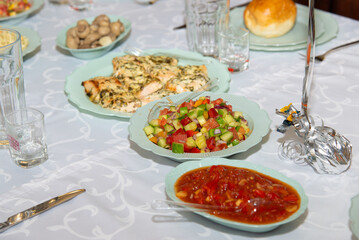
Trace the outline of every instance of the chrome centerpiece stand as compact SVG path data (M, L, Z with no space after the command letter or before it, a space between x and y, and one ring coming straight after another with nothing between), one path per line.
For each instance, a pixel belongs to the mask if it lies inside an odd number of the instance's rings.
M332 128L324 125L319 116L308 115L308 98L313 77L314 64L315 58L315 27L314 0L309 0L309 15L308 34L306 58L305 71L305 75L303 81L302 98L301 111L299 111L291 104L275 111L286 118L283 123L277 130L280 132L285 133L289 127L294 127L295 133L299 136L299 140L284 141L279 148L279 155L283 158L289 159L299 164L309 164L317 173L324 174L339 174L348 170L351 164L352 156L352 146L349 140Z

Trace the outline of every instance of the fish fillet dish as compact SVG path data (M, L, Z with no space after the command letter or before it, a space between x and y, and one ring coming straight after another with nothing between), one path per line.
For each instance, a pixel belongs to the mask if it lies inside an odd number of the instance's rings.
M124 55L112 59L113 71L111 76L100 76L81 82L86 94L93 103L98 104L104 108L116 111L132 113L138 108L152 101L157 100L170 95L190 91L195 91L207 83L209 79L206 66L204 65L186 65L184 66L178 65L178 59L164 56L144 56Z

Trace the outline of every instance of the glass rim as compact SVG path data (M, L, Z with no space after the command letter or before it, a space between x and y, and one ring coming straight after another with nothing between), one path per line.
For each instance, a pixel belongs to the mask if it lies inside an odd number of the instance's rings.
M16 30L8 28L4 28L0 27L0 32L3 31L11 32L15 34L16 36L16 37L15 41L12 42L6 45L2 46L0 46L0 49L7 48L12 45L14 45L18 42L20 42L20 46L21 44L21 34Z
M6 124L13 126L31 125L32 124L36 122L43 121L44 119L44 114L40 111L37 109L30 107L25 107L27 108L22 108L18 109L6 114L4 117L5 123ZM8 118L13 116L19 113L20 112L27 112L25 113L32 112L34 115L34 119L25 121L21 123L19 123L16 121L14 121L10 122Z

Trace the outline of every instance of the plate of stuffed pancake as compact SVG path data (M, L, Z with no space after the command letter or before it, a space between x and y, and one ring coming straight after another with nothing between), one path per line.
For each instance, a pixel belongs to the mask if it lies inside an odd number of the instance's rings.
M217 79L217 86L210 91L220 93L228 91L231 77L226 65L222 64L217 60L210 57L205 57L197 53L176 49L148 49L140 56L129 55L121 52L115 53L110 53L103 57L91 61L77 69L66 78L65 87L65 92L70 102L76 106L82 111L99 116L110 116L124 118L130 118L137 109L153 101L172 95L199 89L211 79Z

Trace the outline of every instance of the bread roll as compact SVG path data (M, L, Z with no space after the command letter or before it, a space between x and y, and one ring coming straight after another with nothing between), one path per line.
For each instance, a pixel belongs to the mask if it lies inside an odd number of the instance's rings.
M247 28L254 34L263 37L269 38L278 37L283 35L292 29L295 23L296 19L297 11L295 3L291 0L253 0L249 4L245 9L244 14L244 21Z

